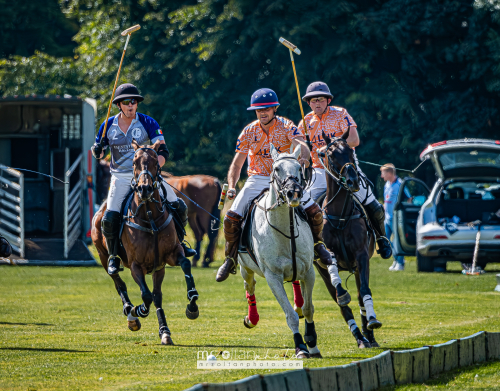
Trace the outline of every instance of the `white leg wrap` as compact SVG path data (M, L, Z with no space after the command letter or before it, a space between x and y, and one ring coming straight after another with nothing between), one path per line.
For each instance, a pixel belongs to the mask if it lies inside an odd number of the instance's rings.
M308 347L309 353L312 354L316 354L320 353L320 351L318 347L316 346L318 345L314 346L313 348Z
M358 329L358 327L355 320L353 319L352 319L347 322L349 323L347 323L350 330L352 333L357 327Z
M373 302L372 297L369 295L365 295L363 298L363 302L365 306L367 319L369 319L372 317L376 318L376 315L374 311Z
M331 265L328 265L328 271L330 275L332 285L335 287L339 284L341 283L341 279L339 275L338 268L335 261L335 263Z
M131 312L130 312L127 317L127 320L130 321L134 321L138 319L137 317L132 316Z

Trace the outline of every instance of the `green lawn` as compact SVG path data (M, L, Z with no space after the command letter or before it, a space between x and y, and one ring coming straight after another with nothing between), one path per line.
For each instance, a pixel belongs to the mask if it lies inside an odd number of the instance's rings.
M0 277L0 388L19 390L60 389L159 389L181 390L200 382L228 382L252 375L255 371L243 370L208 371L196 369L197 351L202 350L229 350L233 353L281 354L293 346L293 340L282 312L263 279L258 278L256 296L261 320L255 329L247 330L241 322L247 310L243 281L240 275L232 276L224 283L215 283L216 266L221 264L222 251L219 247L216 265L209 269L196 268L193 272L200 295L200 317L192 322L185 317L186 289L184 277L180 268L168 268L163 286L164 308L175 346L161 346L157 332L158 326L154 310L148 319L143 320L143 329L134 333L128 330L121 303L110 279L102 268L2 267ZM318 276L314 290L315 318L323 360L306 360L305 366L312 367L341 365L376 355L384 349L413 348L466 336L481 330L500 331L500 294L493 291L499 266L489 266L487 275L470 277L459 274L459 265L452 265L455 271L447 274L417 274L415 261L408 262L407 271L397 274L386 271L391 262L373 258L371 283L377 315L384 325L376 334L382 349L359 350L341 316ZM456 383L456 390L500 384L500 367L497 363L474 368L460 375L454 373L428 382L434 387L450 388L450 382ZM129 295L134 304L140 304L139 290L127 269L122 275L128 286ZM352 277L347 285L354 294L355 284ZM416 385L397 389L420 389ZM291 285L286 288L291 296ZM360 311L355 304L355 314Z

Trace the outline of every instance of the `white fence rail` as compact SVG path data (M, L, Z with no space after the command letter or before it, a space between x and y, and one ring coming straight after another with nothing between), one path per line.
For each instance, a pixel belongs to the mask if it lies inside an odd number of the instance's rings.
M11 244L13 250L19 254L22 259L25 255L25 245L24 241L25 237L24 218L24 175L20 172L9 167L0 164L0 232Z
M67 259L71 249L81 233L82 221L82 215L81 211L82 205L82 187L84 183L84 178L81 166L83 154L79 155L69 168L69 149L67 148L65 152L65 166L66 170L65 177L64 200L64 257ZM80 169L80 178L76 184L70 188L70 181L71 177L77 169Z

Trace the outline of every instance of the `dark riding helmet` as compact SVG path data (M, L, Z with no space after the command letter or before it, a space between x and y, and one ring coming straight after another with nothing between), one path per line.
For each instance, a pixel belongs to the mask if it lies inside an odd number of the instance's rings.
M123 100L128 99L135 99L139 102L143 101L144 100L143 96L141 96L137 87L130 83L127 83L120 85L116 90L115 96L112 103L116 104Z
M326 97L332 99L333 99L333 95L331 93L327 84L323 82L317 81L319 82L314 82L309 85L307 89L306 93L302 98L302 100L307 102L310 99L314 97Z
M271 107L279 106L278 96L274 91L268 88L262 88L253 93L251 99L251 106L246 109L249 110L256 110Z

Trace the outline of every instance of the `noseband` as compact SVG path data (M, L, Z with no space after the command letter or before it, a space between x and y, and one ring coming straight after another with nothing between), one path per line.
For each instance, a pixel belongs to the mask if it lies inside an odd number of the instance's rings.
M136 155L140 150L151 151L154 153L157 159L157 173L155 178L152 173L148 170L147 169L140 172L136 178L135 174L131 181L131 185L135 192L137 192L138 188L138 182L140 179L142 175L148 175L151 179L153 182L153 189L156 190L159 186L160 181L159 181L161 173L161 168L158 161L158 156L155 150L151 148L143 147L144 148L139 148L135 151L134 156L134 160Z
M332 163L329 155L319 151L318 156L322 158L326 156L328 157L329 168L333 170L337 176L333 175L330 171L330 173L338 183L338 184L347 189L346 180L345 176L343 174L346 169L351 166L357 171L355 163L349 162L343 165L339 171ZM336 138L330 142L327 146L327 151L331 146L335 146L338 141L346 141L341 138ZM326 168L323 163L320 158L321 164ZM347 144L347 141L346 145L350 148Z

